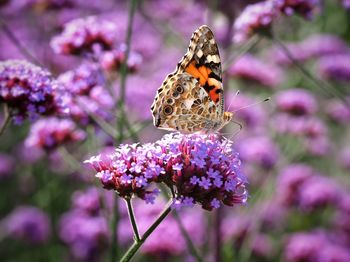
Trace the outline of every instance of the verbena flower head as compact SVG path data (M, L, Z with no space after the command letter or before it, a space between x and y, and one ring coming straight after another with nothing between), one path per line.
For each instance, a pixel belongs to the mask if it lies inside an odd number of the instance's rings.
M344 8L349 9L350 9L350 0L342 0L342 4Z
M96 64L83 64L76 69L64 73L59 76L58 80L65 90L64 96L61 98L64 102L69 110L69 115L75 120L84 125L88 124L91 120L89 115L92 114L106 120L111 119L112 115L110 111L115 103L107 91L103 86L103 81L101 73Z
M27 241L27 242L36 244L45 242L49 239L50 235L50 221L47 215L43 211L36 207L30 206L19 206L14 210L6 217L0 222L4 224L3 225L7 236L16 239Z
M46 115L58 113L64 113L65 109L59 96L60 92L56 81L53 80L51 74L47 71L26 61L20 60L8 60L0 63L0 103L6 103L10 110L15 123L20 124L27 118L35 120L41 115Z
M100 58L100 63L103 69L107 71L118 71L121 65L121 64L125 62L125 58L126 46L125 44L121 44L118 49L110 50L112 51L107 51L102 54ZM142 61L142 56L138 53L134 52L130 52L129 54L127 63L128 71L132 73L138 70L138 69L141 65Z
M331 119L340 124L349 124L350 122L350 108L341 101L340 101L337 99L333 99L329 101L328 102L325 109L325 110L327 114ZM350 97L345 98L349 101L350 101Z
M169 186L175 194L177 200L173 205L191 205L198 202L204 209L211 210L219 207L222 203L229 206L237 204L244 204L247 199L247 192L245 186L246 182L246 178L241 172L241 162L232 146L232 141L226 140L220 140L217 135L201 135L197 134L185 135L177 133L172 133L164 136L157 144L165 155L164 162L165 175L161 176L160 180Z
M249 39L253 34L258 33L266 34L270 30L271 24L278 15L278 10L275 6L271 1L264 1L255 4L249 5L245 8L235 22L234 25L235 34L233 40L238 43L243 42Z
M72 256L80 261L96 261L96 257L100 256L101 252L106 249L110 234L107 221L104 217L100 215L92 216L79 210L73 209L62 216L59 223L59 235L63 242L69 246Z
M106 50L110 50L112 47L116 37L117 33L117 28L116 24L110 21L99 19L94 16L89 16L91 17L79 18L71 21L64 25L63 32L59 35L53 38L51 42L51 46L55 52L59 54L74 55L78 55L86 53L94 53L95 51Z
M8 155L1 153L0 154L0 180L9 176L10 176L11 173L14 172L14 159Z
M280 9L282 13L286 14L288 16L292 15L295 13L302 15L303 17L307 19L311 19L315 10L316 9L320 7L320 1L318 0L272 0L276 6Z
M48 150L54 149L64 144L68 143L72 143L84 140L86 136L85 132L77 127L75 123L69 119L60 119L52 117L51 118L43 119L36 122L32 125L30 131L29 135L25 141L25 145L28 147L33 147Z
M318 62L318 67L317 69L321 76L326 79L342 81L350 81L350 54L339 54L337 55L333 55L322 57Z
M278 85L282 82L283 78L282 73L279 69L273 66L268 64L264 61L262 61L252 55L246 54L240 58L230 67L228 71L229 75L235 77L244 79L250 81L252 81L267 87L274 87Z
M291 53L294 59L301 61L305 61L309 59L322 57L331 55L344 54L349 53L349 48L345 42L340 38L335 35L327 34L316 34L311 36L300 42L286 44L287 48ZM280 47L274 47L270 52L269 57L273 58L277 63L282 64L291 64L293 63L290 59Z
M211 210L223 204L231 206L235 204L243 204L247 201L246 178L241 172L241 163L236 152L232 149L232 142L228 140L221 140L215 135L201 135L197 134L187 135L172 133L165 136L160 140L152 144L135 145L123 145L117 148L115 153L105 156L93 157L85 162L91 164L98 172L96 176L100 179L105 188L116 190L121 197L130 197L134 194L145 200L159 192L146 190L151 182L163 182L170 188L174 195L174 207L191 206L198 202L204 209Z
M290 89L281 91L276 95L276 102L278 110L289 113L289 114L299 116L305 115L309 115L315 113L317 109L317 103L315 98L312 93L304 89L299 88Z

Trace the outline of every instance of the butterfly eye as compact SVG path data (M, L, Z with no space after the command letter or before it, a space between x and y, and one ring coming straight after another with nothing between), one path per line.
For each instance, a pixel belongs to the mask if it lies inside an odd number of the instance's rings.
M182 94L184 92L184 88L180 85L177 85L176 87L176 91L180 94Z
M172 106L168 105L166 106L165 106L163 110L165 114L165 115L169 115L172 114L173 110Z
M174 91L172 95L175 99L176 98L179 96L179 93L176 91Z

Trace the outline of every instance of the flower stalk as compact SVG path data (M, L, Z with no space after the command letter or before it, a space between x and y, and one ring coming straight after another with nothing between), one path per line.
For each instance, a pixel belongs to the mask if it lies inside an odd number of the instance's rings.
M126 198L125 200L127 204L127 208L130 221L131 224L133 229L134 235L134 239L137 243L138 242L140 241L140 237L137 225L135 216L132 205L131 200L131 198Z
M172 200L170 200L167 205L166 207L155 221L143 235L140 239L139 241L135 241L133 245L130 247L121 260L121 262L127 262L131 260L138 250L146 240L158 226L168 215L171 211Z
M0 126L0 136L2 135L7 126L9 122L11 117L10 115L8 106L5 103L4 105L4 111L3 109L4 113L3 121Z

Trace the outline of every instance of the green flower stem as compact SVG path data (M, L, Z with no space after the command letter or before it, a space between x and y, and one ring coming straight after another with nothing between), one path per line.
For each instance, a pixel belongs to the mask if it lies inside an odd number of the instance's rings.
M125 200L127 204L127 208L130 221L131 224L133 229L134 235L134 239L137 243L138 242L140 241L140 237L136 221L132 205L131 200L131 198L126 198Z
M137 242L136 240L134 243L128 250L125 254L121 260L121 262L127 262L131 260L138 250L146 240L151 234L158 226L167 216L171 211L171 208L172 200L170 200L167 205L166 207L155 221L144 234L140 240Z
M324 92L329 93L333 96L336 97L342 101L346 106L350 108L350 104L339 91L332 86L326 82L316 77L308 70L296 59L295 58L288 48L284 45L282 41L281 41L272 34L272 40L279 46L294 65L306 76L318 87L322 88Z
M11 117L10 114L8 106L5 103L3 107L4 108L3 110L4 112L3 121L0 126L0 136L2 135L7 126L9 122Z
M124 133L123 135L124 129L124 125L126 117L124 105L125 103L126 85L126 81L128 73L128 64L127 64L130 52L131 41L132 35L132 30L135 13L138 2L138 0L131 0L129 9L128 22L126 38L125 44L126 44L125 58L123 62L120 66L120 96L118 102L119 115L118 122L118 127L119 135L118 142L120 143L124 138Z
M116 193L113 200L112 217L110 224L112 232L112 239L111 246L110 261L113 262L117 262L119 258L119 253L118 237L117 233L118 229L119 215L119 204L118 199L119 197Z
M222 250L222 241L221 230L222 218L223 212L222 207L217 208L219 209L214 210L213 216L213 223L214 229L213 227L214 233L214 253L215 261L222 261L221 248Z
M181 233L185 239L190 252L196 259L197 262L202 262L203 260L199 254L192 240L182 222L182 221L179 216L177 211L175 209L173 213L172 213L178 225L181 232Z

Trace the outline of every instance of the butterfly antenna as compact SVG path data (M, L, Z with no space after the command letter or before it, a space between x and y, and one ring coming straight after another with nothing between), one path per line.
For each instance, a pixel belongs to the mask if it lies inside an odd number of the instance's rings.
M240 91L238 89L234 97L231 101L228 107L227 111L229 112L230 108L232 105L236 97L239 95Z
M268 101L272 98L269 97L265 99L264 100L253 103L239 108L233 111L232 113L234 113L246 108L248 108L252 106L254 106Z

